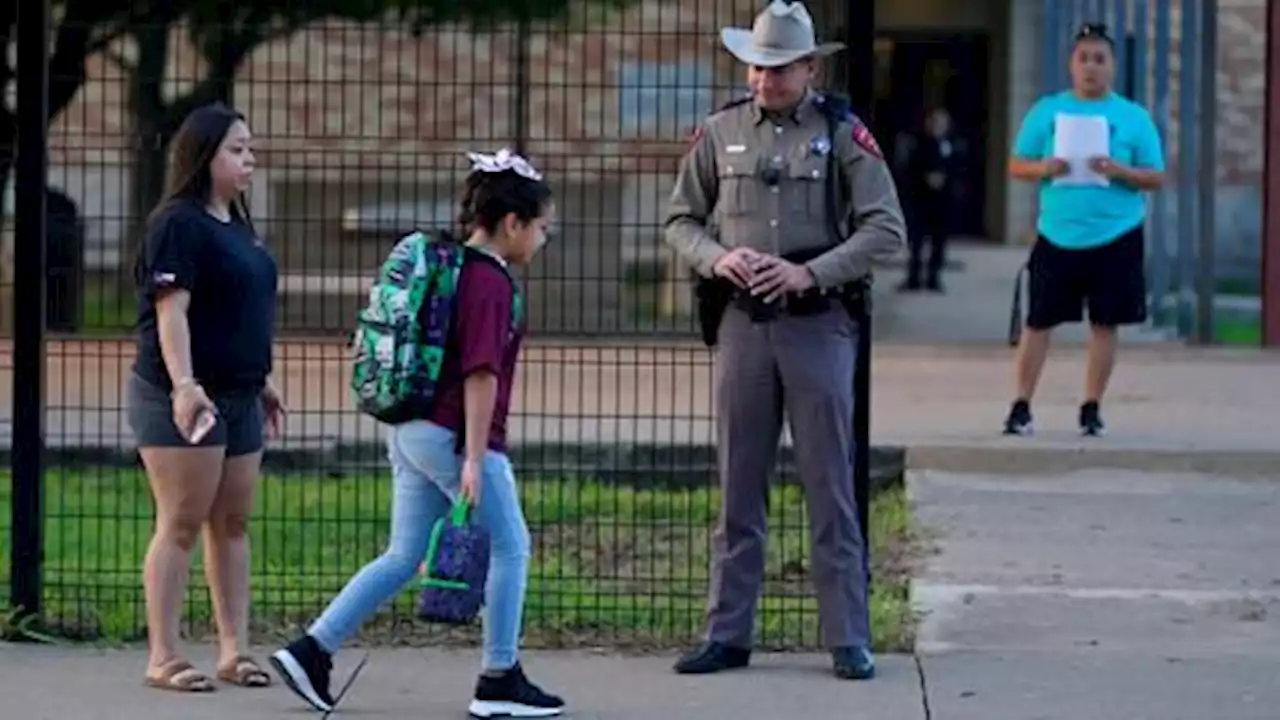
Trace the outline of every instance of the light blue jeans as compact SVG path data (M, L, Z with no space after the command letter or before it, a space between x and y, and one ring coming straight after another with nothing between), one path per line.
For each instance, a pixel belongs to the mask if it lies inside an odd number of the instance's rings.
M415 577L427 551L431 531L436 520L448 513L459 493L462 458L455 453L456 436L451 430L422 420L392 427L387 442L393 477L393 488L390 537L387 551L358 571L308 631L327 652L335 653L384 602L394 597ZM531 543L508 456L489 450L482 461L482 484L476 516L491 535L491 555L483 615L483 670L506 670L516 665Z

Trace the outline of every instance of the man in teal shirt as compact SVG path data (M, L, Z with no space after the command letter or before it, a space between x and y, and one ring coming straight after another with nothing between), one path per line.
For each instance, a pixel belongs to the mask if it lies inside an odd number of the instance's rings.
M1103 25L1085 25L1076 36L1071 61L1073 89L1041 98L1027 114L1015 140L1009 168L1013 178L1039 183L1038 237L1029 261L1029 310L1016 356L1017 396L1005 421L1005 434L1026 435L1032 432L1031 400L1046 359L1052 327L1083 320L1087 304L1090 325L1084 401L1080 409L1079 426L1083 435L1103 435L1100 402L1114 365L1117 327L1146 321L1143 228L1147 213L1145 193L1160 188L1164 178L1164 160L1160 137L1147 110L1113 92L1114 46ZM1063 123L1073 119L1105 125L1110 151L1104 156L1076 158L1055 151L1055 137ZM1079 182L1080 175L1093 177Z

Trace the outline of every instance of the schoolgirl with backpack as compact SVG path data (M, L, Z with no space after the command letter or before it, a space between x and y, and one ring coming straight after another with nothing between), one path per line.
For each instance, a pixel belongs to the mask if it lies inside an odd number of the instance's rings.
M387 441L393 484L390 540L386 552L363 567L303 635L270 658L287 686L319 712L331 712L338 703L329 687L333 655L379 608L414 580L425 558L428 572L419 613L440 621L464 621L483 607L483 664L469 711L475 717L549 717L563 713L564 701L529 682L520 665L518 651L531 543L507 449L507 420L525 324L522 296L509 266L528 264L545 242L555 209L551 191L539 172L520 156L503 149L495 155L471 153L472 169L464 183L459 220L467 239L417 232L407 235L392 249L370 291L369 302L359 314L353 340L352 388L359 410L389 425Z

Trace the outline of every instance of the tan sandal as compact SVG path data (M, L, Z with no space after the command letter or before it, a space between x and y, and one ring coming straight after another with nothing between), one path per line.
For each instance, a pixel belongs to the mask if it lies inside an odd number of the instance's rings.
M218 680L241 687L250 688L267 687L271 685L271 676L250 656L240 655L227 664L220 666L217 672Z
M211 678L193 667L191 663L185 660L177 659L158 667L159 675L152 676L149 672L144 681L148 687L179 692L210 692L216 689Z

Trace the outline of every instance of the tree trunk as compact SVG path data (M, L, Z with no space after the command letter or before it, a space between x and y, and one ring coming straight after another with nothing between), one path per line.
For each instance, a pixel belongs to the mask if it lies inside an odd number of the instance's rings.
M122 249L122 259L126 269L131 267L145 232L146 219L162 197L165 179L168 141L165 118L167 108L160 91L164 79L168 52L168 25L161 23L141 25L135 32L138 50L138 59L132 79L130 98L135 124L135 138L130 189L130 222Z

